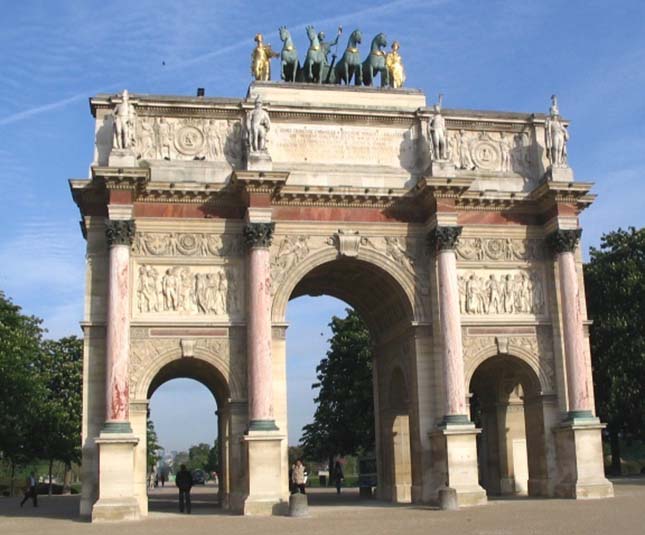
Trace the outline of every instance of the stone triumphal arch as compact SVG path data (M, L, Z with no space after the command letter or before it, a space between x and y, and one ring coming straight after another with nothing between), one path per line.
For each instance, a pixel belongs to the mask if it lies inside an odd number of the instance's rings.
M488 112L427 106L425 94L414 90L255 81L244 99L137 95L97 95L90 100L95 123L95 150L90 179L71 180L72 195L81 212L81 228L87 243L84 374L82 513L96 520L135 519L146 515L146 408L155 388L174 377L191 377L208 386L217 402L222 465L220 496L223 508L246 514L282 513L288 497L285 313L289 300L300 295L331 294L355 306L369 327L374 341L374 390L380 499L429 504L446 485L456 490L459 505L483 504L488 493L588 498L612 496L612 486L603 476L601 425L595 415L579 243L579 213L592 202L591 183L575 181L566 160L567 124L554 101L549 114ZM560 135L557 156L554 147L549 132Z

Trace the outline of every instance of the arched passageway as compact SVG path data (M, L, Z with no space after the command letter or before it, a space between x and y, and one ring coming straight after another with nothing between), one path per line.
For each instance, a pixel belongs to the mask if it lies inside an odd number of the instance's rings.
M411 437L409 378L414 366L413 339L410 327L413 317L413 307L407 294L398 281L383 268L370 262L354 258L340 257L329 261L324 261L299 276L288 297L288 301L306 295L313 296L328 295L341 300L355 309L369 329L373 348L373 393L375 421L375 451L378 476L377 497L384 500L399 502L411 502L412 496L414 455L419 454Z
M482 362L475 371L470 382L471 400L471 418L482 431L477 441L480 484L490 496L536 494L536 490L531 489L530 480L538 481L543 478L546 465L546 446L543 421L543 404L540 382L533 369L520 358L508 355L497 355Z

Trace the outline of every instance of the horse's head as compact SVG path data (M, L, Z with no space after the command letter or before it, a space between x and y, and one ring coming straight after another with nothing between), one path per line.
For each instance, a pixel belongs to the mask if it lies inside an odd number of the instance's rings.
M287 26L283 26L279 27L279 34L280 38L283 42L289 39L290 37L290 33L286 27Z
M318 40L315 29L313 26L307 26L306 29L307 35L309 39L312 44L316 41Z
M387 39L385 34L383 33L378 33L374 38L372 42L372 47L371 45L372 51L376 49L380 50L386 46L387 46Z
M353 46L357 44L361 44L362 40L362 34L360 30L356 29L350 34L349 41L349 46Z

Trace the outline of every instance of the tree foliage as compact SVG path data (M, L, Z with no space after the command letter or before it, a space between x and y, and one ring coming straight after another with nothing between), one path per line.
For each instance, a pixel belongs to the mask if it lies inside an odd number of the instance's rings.
M161 458L160 451L162 449L158 441L158 437L154 427L153 421L147 416L147 432L146 436L147 452L147 469L148 473L151 472L153 468Z
M372 350L369 330L355 311L347 308L347 316L343 318L333 317L330 324L332 334L329 350L316 369L318 381L311 386L319 391L315 401L317 405L313 422L304 427L301 444L308 459L329 459L336 455L349 455L374 448L374 418L372 372Z
M594 321L591 330L591 346L598 412L601 419L607 423L612 447L612 466L615 472L620 472L620 437L645 439L645 358L645 229L630 228L626 231L621 229L602 236L600 249L591 248L590 261L584 268L589 318Z

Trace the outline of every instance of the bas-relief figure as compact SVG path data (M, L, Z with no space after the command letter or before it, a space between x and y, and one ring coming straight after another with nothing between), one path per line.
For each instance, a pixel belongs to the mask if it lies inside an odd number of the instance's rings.
M241 300L239 293L241 289L233 274L222 268L211 269L207 272L195 272L194 268L183 266L157 267L149 265L139 265L137 281L137 309L139 313L172 313L222 315L239 313Z
M135 140L136 116L134 107L130 101L128 91L124 90L121 95L121 101L114 106L113 114L114 118L113 123L114 132L113 141L113 148L118 149L130 149L134 146Z
M268 112L263 108L261 99L256 97L254 108L247 114L246 121L246 140L249 153L260 152L265 152L267 149L268 135L271 127L271 123Z
M567 143L569 139L569 134L560 117L556 95L551 95L552 102L549 115L545 122L545 143L550 164L554 167L567 167Z
M458 281L460 309L461 314L479 315L522 314L532 314L539 315L544 313L545 303L543 284L538 274L524 271L518 271L511 273L487 273L483 271L479 273L472 272L458 275Z

